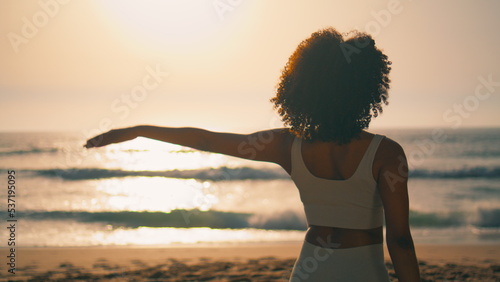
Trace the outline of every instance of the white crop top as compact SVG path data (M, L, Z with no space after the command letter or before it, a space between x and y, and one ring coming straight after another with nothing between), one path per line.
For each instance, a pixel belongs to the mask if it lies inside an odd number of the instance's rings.
M380 135L375 135L372 140L362 159L353 175L349 178L345 180L331 180L314 176L305 165L302 157L301 148L302 139L296 137L292 145L291 158L292 166L291 177L299 191L301 200L304 205L304 209L308 224L313 225L357 229L369 229L379 227L383 225L383 207L372 172L372 166L375 154L380 143L384 136Z

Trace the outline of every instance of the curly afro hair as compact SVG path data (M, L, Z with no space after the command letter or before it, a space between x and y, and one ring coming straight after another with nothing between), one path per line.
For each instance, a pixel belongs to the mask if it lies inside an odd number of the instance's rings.
M353 139L358 138L361 131L369 126L372 117L377 117L382 111L382 104L388 104L389 75L391 62L375 45L374 41L370 35L355 30L343 35L333 28L327 28L313 33L310 37L300 43L283 69L277 89L277 95L271 99L285 125L290 127L290 131L297 136L309 140L333 141L339 144L349 143Z

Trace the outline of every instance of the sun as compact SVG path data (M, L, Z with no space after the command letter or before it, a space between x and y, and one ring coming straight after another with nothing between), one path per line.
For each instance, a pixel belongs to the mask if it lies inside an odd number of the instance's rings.
M130 36L141 43L166 44L171 47L182 45L197 43L211 36L212 32L220 22L216 11L210 1L200 0L184 0L180 1L166 0L145 0L139 1L125 0L104 0L102 1L96 1L97 9L102 12L103 16L111 26L123 35Z
M155 171L178 170L191 170L212 168L216 168L224 165L228 163L227 157L220 154L213 154L196 150L186 147L142 137L137 138L126 142L116 144L112 144L100 149L103 152L101 157L104 162L103 166L109 169L117 169L129 171Z

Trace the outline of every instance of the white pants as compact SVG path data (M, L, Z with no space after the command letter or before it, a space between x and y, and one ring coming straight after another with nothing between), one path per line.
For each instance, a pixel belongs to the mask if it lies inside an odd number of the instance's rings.
M386 282L390 281L388 273L384 263L383 244L376 244L351 248L337 249L325 248L313 245L305 240L299 257L296 261L289 281L293 282L306 281L313 281L317 282L328 281L346 281L351 282L360 281L364 282L371 281L375 282L382 281Z

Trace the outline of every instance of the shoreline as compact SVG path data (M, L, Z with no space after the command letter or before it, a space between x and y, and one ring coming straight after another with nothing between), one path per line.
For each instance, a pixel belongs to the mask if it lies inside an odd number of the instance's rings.
M151 279L156 274L160 281L195 281L205 279L210 280L210 275L215 275L214 281L231 281L227 277L252 279L258 277L271 281L285 281L300 251L301 242L279 243L221 244L209 246L204 245L157 247L159 246L121 246L16 248L16 275L11 275L4 266L0 275L0 281L11 279L26 281L30 279L58 281L73 279L104 281L117 281L110 278L130 279L136 281L156 281ZM446 244L416 244L416 251L424 277L432 277L431 281L439 281L440 277L462 281L460 277L477 277L472 275L480 275L481 281L494 281L500 278L500 245L490 244L466 244L460 245ZM389 271L394 272L385 246L385 258ZM194 275L192 280L187 279L189 275ZM3 265L6 257L2 253ZM460 274L466 276L452 276ZM4 248L1 253L7 252Z

